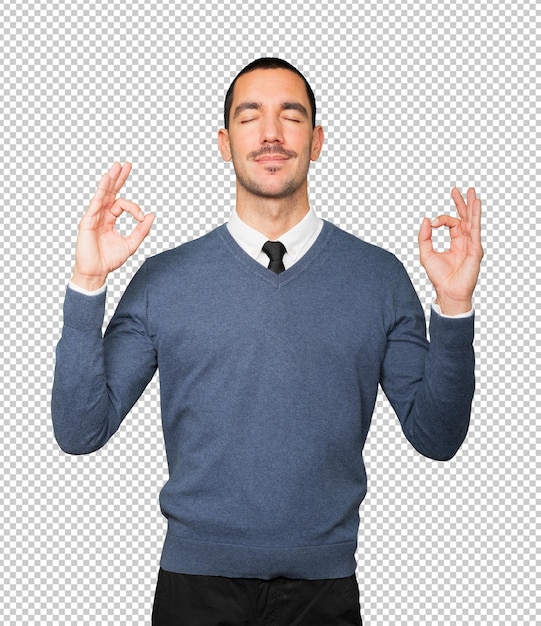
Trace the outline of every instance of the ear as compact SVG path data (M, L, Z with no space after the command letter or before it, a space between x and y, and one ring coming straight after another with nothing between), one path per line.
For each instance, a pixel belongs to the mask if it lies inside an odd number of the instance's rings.
M231 161L232 156L230 146L228 129L223 128L218 131L218 147L220 152L223 159L227 162Z
M314 128L312 142L311 153L310 157L312 161L316 161L318 159L321 152L324 140L324 132L322 126L319 125Z

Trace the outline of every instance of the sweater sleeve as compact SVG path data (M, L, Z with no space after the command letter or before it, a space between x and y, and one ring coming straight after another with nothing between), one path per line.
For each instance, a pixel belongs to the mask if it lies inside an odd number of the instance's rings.
M387 346L381 374L381 386L399 418L404 434L413 446L423 455L438 460L448 460L454 456L465 439L469 425L471 405L475 388L473 339L474 329L474 316L463 318L446 318L432 311L430 322L430 344L426 338L426 325L423 310L409 278L404 270L394 295L394 323L387 337Z
M123 419L135 403L156 371L157 359L153 344L146 330L146 310L144 264L130 284L120 302L104 336L102 330L106 293L92 296L81 294L68 287L64 303L64 323L61 337L56 349L56 362L51 404L54 433L59 446L66 452L72 454L86 454L101 448L118 429Z

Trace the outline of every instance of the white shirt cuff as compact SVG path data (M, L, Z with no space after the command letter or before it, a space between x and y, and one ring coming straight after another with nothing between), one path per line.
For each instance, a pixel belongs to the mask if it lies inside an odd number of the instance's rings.
M455 315L446 315L441 312L441 309L439 305L434 302L433 301L432 306L432 307L435 312L442 317L447 318L454 318L456 319L465 318L469 317L473 315L474 310L473 307L470 311L463 313Z
M87 290L75 284L71 281L69 281L68 285L70 289L87 296L96 296L101 294L106 291L106 283L100 288L96 290Z

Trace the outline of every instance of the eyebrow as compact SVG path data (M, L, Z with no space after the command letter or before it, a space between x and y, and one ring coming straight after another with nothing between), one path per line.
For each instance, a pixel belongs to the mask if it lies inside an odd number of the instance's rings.
M243 111L248 110L258 110L263 108L263 104L259 102L245 102L238 105L235 109L233 119L237 118ZM302 114L306 118L308 118L308 114L307 110L305 106L298 102L285 102L281 103L281 110L295 110Z

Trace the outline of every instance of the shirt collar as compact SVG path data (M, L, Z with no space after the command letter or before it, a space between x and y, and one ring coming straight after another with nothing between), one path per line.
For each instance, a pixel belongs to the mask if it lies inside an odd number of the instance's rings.
M319 227L321 221L316 215L311 207L308 212L301 221L279 238L286 248L288 254L292 260L295 260ZM254 229L240 219L236 210L237 209L233 209L228 225L228 230L237 243L252 257L256 258L261 251L263 245L268 239L265 235Z

